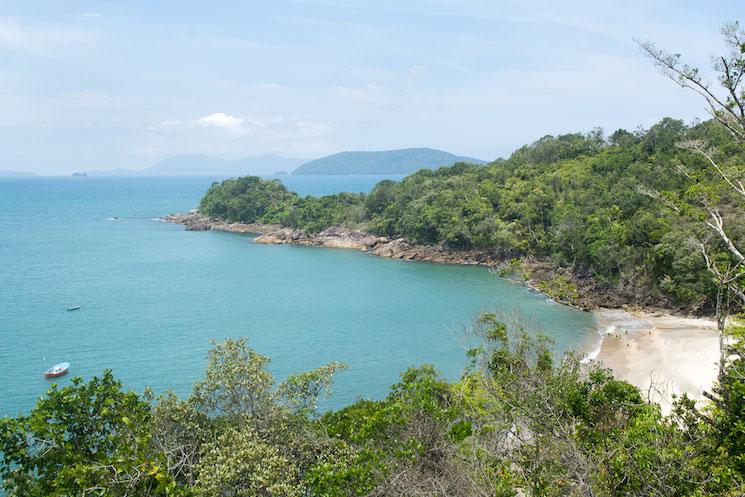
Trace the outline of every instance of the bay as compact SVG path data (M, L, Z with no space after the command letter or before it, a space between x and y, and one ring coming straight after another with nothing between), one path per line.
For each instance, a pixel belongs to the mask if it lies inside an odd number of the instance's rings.
M541 295L497 277L484 268L429 264L377 258L358 251L292 246L253 245L251 235L217 232L186 232L183 227L158 221L158 216L195 207L214 178L199 177L159 178L32 178L0 180L0 415L14 415L28 410L50 385L41 373L55 362L70 361L70 375L57 380L61 385L78 375L88 378L108 368L130 388L172 389L184 396L203 374L210 341L247 335L253 348L272 357L271 370L280 378L335 360L347 363L350 368L338 375L328 407L339 407L360 398L381 398L408 366L431 363L450 379L456 379L465 364L464 328L484 309L515 314L553 339L558 351L587 346L596 336L593 315L553 303ZM359 176L285 176L279 178L300 195L369 190L381 177ZM68 305L81 305L79 311L66 311Z

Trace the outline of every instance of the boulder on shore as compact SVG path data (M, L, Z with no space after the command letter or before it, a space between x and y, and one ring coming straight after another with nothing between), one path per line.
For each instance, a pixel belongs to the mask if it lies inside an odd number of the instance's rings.
M162 218L165 221L178 224L183 224L188 231L206 231L212 229L213 224L210 219L194 210L187 213L178 213L169 215Z

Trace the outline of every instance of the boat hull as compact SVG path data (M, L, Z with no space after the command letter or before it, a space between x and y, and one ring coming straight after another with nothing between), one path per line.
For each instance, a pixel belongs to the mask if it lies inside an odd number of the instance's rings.
M67 372L66 370L64 371L53 373L44 373L44 377L47 378L53 378L62 376L66 374Z
M44 372L44 378L53 378L61 376L65 374L68 371L70 364L67 362L57 364L51 368Z

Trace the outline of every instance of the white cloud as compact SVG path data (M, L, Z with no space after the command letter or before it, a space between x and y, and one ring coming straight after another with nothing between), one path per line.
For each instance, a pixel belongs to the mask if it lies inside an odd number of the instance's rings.
M229 131L229 135L296 136L316 136L328 134L334 131L333 127L323 124L282 117L255 118L247 119L221 112L217 112L189 121L174 119L165 120L146 128L151 131L171 131L178 130L195 132L212 129Z
M182 153L202 153L226 157L239 157L266 151L293 153L303 155L316 155L315 150L329 151L338 148L330 142L337 130L330 125L289 117L246 117L224 112L216 112L194 119L168 119L147 127L148 133L140 138L138 147L134 149L130 148L127 153L134 156L160 155L164 156Z
M194 121L194 125L204 127L216 127L225 129L235 133L239 133L243 130L243 126L246 121L244 119L224 113L220 112L218 113L214 113L200 118Z

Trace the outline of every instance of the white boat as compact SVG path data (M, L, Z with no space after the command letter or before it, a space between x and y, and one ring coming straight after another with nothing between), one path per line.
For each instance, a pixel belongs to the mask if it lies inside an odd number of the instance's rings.
M54 365L43 373L46 378L58 377L64 375L67 371L70 365L68 362L65 362Z

